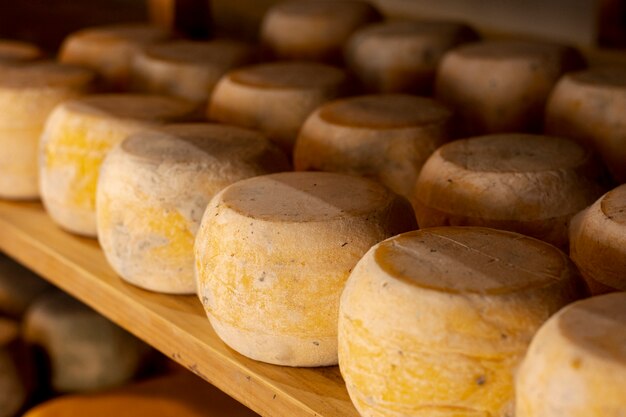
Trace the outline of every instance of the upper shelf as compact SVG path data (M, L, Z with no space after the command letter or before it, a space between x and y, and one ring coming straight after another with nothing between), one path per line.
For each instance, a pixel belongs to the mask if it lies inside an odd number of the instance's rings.
M226 346L215 334L196 296L177 296L152 293L123 282L108 265L102 252L95 240L74 236L59 229L48 217L39 203L16 203L0 201L0 249L57 286L81 300L256 412L264 416L357 417L358 413L352 405L337 367L321 368L290 368L271 365L254 361L240 355Z

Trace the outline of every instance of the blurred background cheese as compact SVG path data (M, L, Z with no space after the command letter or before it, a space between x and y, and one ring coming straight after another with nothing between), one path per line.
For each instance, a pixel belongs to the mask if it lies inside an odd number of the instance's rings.
M97 219L98 239L109 262L120 276L131 283L150 290L171 293L195 293L193 246L195 236L205 209L212 196L231 183L246 178L290 169L287 157L274 145L260 133L239 127L213 124L172 124L157 130L139 132L129 137L112 151L102 165L97 190Z
M537 333L517 374L516 383L516 417L623 417L626 410L626 293L622 292L585 299L566 307L547 321Z
M29 61L41 58L43 54L41 50L35 45L27 42L9 39L0 39L0 65L2 64Z
M46 209L56 223L69 231L88 236L96 237L95 209L96 187L100 165L110 149L132 133L161 124L185 119L193 110L193 105L189 102L174 98L152 95L111 94L87 96L83 98L64 102L55 109L48 120L41 139L40 154L40 193Z
M425 229L396 236L373 247L359 262L351 274L341 298L339 318L339 365L353 403L362 416L380 417L385 416L445 417L472 416L508 417L513 415L514 391L514 372L535 332L552 314L581 296L581 288L575 267L564 253L549 244L514 233L484 228L441 227Z
M32 302L39 296L53 287L44 280L26 268L4 255L0 253L0 315L7 316L20 319Z
M294 152L294 165L296 170L308 170L341 172L365 176L377 180L404 197L412 199L416 179L423 164L432 153L452 136L452 112L445 106L431 99L401 94L359 96L330 102L317 109L305 122L297 139Z
M0 417L13 417L25 404L29 395L28 375L25 366L26 356L19 339L20 331L19 322L4 318L0 318Z
M456 141L442 146L425 163L416 184L415 191L416 213L420 227L455 225L485 226L514 231L544 240L561 248L567 248L569 222L572 216L595 201L603 191L597 180L601 172L590 151L573 141L563 138L524 134L494 134Z
M243 355L269 363L293 366L324 366L337 364L337 316L339 297L349 273L362 255L374 244L392 235L416 228L413 212L408 202L375 182L360 177L329 173L292 172L268 175L240 181L229 186L212 199L204 215L195 245L198 292L213 327L223 341Z

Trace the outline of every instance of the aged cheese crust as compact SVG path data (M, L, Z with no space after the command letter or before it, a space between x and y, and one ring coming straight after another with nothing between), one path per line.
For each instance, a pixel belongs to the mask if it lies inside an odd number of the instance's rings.
M0 64L21 62L34 60L42 57L42 52L36 45L26 42L7 39L0 39Z
M337 316L339 297L348 275L360 257L374 244L390 236L416 227L411 207L406 201L375 182L358 177L329 173L298 172L267 175L237 182L216 195L207 208L195 244L198 295L216 332L230 347L251 358L275 364L294 366L324 366L337 364Z
M341 298L339 318L339 365L351 398L361 415L373 417L391 416L440 417L474 416L512 417L514 389L513 374L535 332L550 315L580 296L582 289L574 267L565 254L549 244L511 232L471 227L426 228L396 236L373 247L359 262L350 276Z

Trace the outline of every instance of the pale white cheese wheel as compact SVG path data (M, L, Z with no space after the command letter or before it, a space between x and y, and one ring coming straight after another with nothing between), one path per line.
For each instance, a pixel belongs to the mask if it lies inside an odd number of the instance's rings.
M270 56L279 59L296 59L318 61L333 63L341 63L344 44L355 30L364 25L380 20L380 15L376 9L366 1L354 0L334 0L304 1L285 1L275 5L267 11L262 22L260 35L261 41Z
M416 214L420 227L455 225L483 226L514 231L547 241L563 249L567 248L569 221L575 214L595 201L603 192L597 181L600 170L588 150L573 141L563 138L524 134L495 134L451 142L439 148L424 165L415 187Z
M392 21L363 27L353 34L346 46L346 61L349 67L368 91L386 93L413 93L428 94L432 92L436 71L442 57L449 50L463 43L478 40L478 35L469 27L460 23L445 21Z
M29 61L41 58L43 55L42 51L35 45L27 42L9 39L0 39L0 64Z
M257 65L231 71L218 82L210 101L208 112L209 118L216 121L260 130L290 154L299 130L311 112L323 103L345 94L347 77L343 71L337 68L321 64L301 62L278 62Z
M32 366L30 359L26 354L19 340L20 330L20 326L18 322L4 318L0 318L0 417L14 417L26 403L30 389L28 381L28 366Z
M179 40L160 43L147 47L136 55L133 64L133 88L138 91L172 95L200 104L207 102L215 86L221 77L228 71L236 67L254 62L254 52L251 46L239 41L222 39L202 42L198 41Z
M118 90L124 90L128 88L131 74L132 61L135 54L140 51L143 46L168 39L171 35L161 27L140 23L135 24L122 24L110 25L88 28L70 34L64 41L60 49L59 58L61 62L81 65L96 71L100 76L104 86L109 89Z
M0 254L0 314L17 318L21 317L33 301L39 296L53 287L51 285L31 271L4 255Z
M436 97L454 108L458 113L462 126L467 134L476 134L518 131L531 131L536 132L541 130L545 105L551 91L558 80L565 72L582 67L582 59L574 49L561 45L524 41L485 41L459 47L450 51L443 57L436 76Z
M578 267L594 293L600 293L610 291L626 291L626 183L607 193L599 199L591 206L574 217L570 226L570 256Z
M626 412L626 293L622 292L590 298L567 306L545 323L535 336L517 374L516 383L516 417L623 417Z
M238 180L264 174L289 170L289 163L285 155L260 133L237 127L213 124L172 124L157 130L139 132L129 137L109 153L101 168L97 189L96 205L98 238L107 259L116 272L126 281L152 291L181 294L195 293L193 243L204 211L211 198L224 187Z
M101 164L108 151L132 133L161 124L185 119L193 110L194 106L189 102L178 99L153 95L110 94L112 95L95 95L67 101L57 106L48 119L41 138L39 168L41 197L46 209L56 223L71 232L96 237L95 204L97 179Z
M545 126L547 133L573 138L582 142L596 150L601 156L618 184L626 183L626 118L626 68L593 68L588 70L564 75L554 89L547 104Z
M351 270L363 254L374 244L390 236L416 228L413 212L408 202L375 182L359 177L330 173L293 172L262 176L233 183L215 196L208 205L196 238L195 248L198 295L218 336L233 349L250 358L275 364L293 366L324 366L337 364L337 315L340 294Z
M362 416L463 417L511 417L514 405L514 373L536 331L554 313L580 296L582 288L574 266L565 254L549 244L516 233L477 227L440 227L406 233L387 240L373 247L359 262L351 274L341 298L339 318L339 365L352 401Z
M39 196L38 183L38 144L46 119L56 105L68 99L77 97L85 93L91 88L95 76L90 70L49 62L44 62L7 67L0 67L0 151L0 198L15 199L34 199Z
M294 165L296 170L311 170L341 172L365 176L383 183L393 191L411 200L419 171L426 160L435 150L452 136L452 112L445 106L432 99L400 94L368 95L332 101L322 106L310 115L300 131L294 150Z
M60 392L79 392L99 390L121 385L131 380L141 367L150 349L143 342L80 302L60 291L55 291L39 297L26 314L23 326L23 335L28 344L36 348L45 355L45 360L50 366L50 385L53 390Z

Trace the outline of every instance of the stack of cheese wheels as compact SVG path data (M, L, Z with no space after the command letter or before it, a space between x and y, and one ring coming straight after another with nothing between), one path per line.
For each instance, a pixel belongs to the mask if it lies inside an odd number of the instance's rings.
M582 289L574 266L564 253L547 243L515 233L493 229L469 227L426 228L396 236L373 247L359 262L350 276L341 298L339 318L339 365L353 403L362 416L477 416L503 417L512 416L514 395L514 373L536 331L553 313L579 297Z
M395 192L411 200L419 171L426 160L436 149L451 137L452 112L434 100L409 95L391 94L362 96L334 101L319 107L307 120L299 133L294 152L294 165L296 170L315 170L341 172L362 175L379 181Z
M589 151L573 141L563 138L524 134L495 134L452 142L441 147L425 163L416 184L415 192L416 212L420 227L455 225L485 226L514 231L538 238L565 249L568 243L568 228L571 217L595 201L603 191L597 182L600 170Z
M50 284L19 264L4 255L0 254L0 314L18 318L22 316L32 302L39 296L52 288Z
M231 183L246 178L290 169L286 156L267 139L257 132L232 126L205 124L169 125L159 130L139 132L126 139L109 154L102 166L97 189L97 225L99 241L109 262L122 278L138 286L155 291L171 293L195 293L193 246L195 236L205 209L212 196Z
M23 331L25 340L32 346L37 348L45 354L50 367L51 387L57 392L71 392L90 391L117 386L128 382L139 370L149 350L144 343L83 304L60 291L56 291L41 295L29 309L25 317Z
M193 105L179 99L157 96L120 94L118 95L94 95L64 102L55 109L47 121L41 140L40 153L40 190L42 199L48 212L57 223L67 230L89 236L96 236L95 208L96 186L100 165L110 149L123 140L130 134L168 121L172 122L186 118L193 110Z
M623 417L626 410L626 292L589 298L566 307L546 322L536 335L517 374L516 383L516 417Z
M34 60L42 57L42 51L35 45L25 42L14 40L4 39L0 39L0 64L28 61Z
M348 65L368 91L388 93L407 92L427 94L432 91L436 70L443 55L452 48L462 43L475 40L479 37L473 30L464 24L442 21L396 21L367 26L354 33L346 46L346 60Z
M233 349L251 358L275 364L294 366L324 366L337 364L337 315L340 294L351 270L363 254L374 244L392 235L416 228L413 212L408 202L375 182L360 177L329 173L292 172L262 176L237 182L226 188L212 199L204 215L195 245L198 293L216 333Z
M55 106L65 100L79 96L88 90L94 78L93 73L85 69L47 62L21 65L13 67L0 67L0 197L12 199L33 199L39 196L37 175L38 171L37 163L39 139L46 119Z
M599 293L611 291L626 291L626 183L604 195L591 206L577 215L572 221L570 227L570 256L579 268L581 273L588 283L593 293Z
M626 111L626 68L594 68L584 71L565 75L556 86L548 102L546 110L546 129L548 133L574 138L587 144L596 149L606 163L614 178L619 183L626 183L626 121L623 116Z
M347 88L347 76L342 70L322 64L299 62L278 62L247 67L229 72L217 84L210 102L208 113L210 119L221 122L261 130L290 154L300 128L310 113L320 105L345 93Z
M269 55L282 59L299 59L337 63L341 62L344 45L354 31L364 25L380 20L380 16L377 10L367 2L358 0L342 0L336 1L322 0L313 2L300 0L282 2L269 9L265 15L262 24L260 37L263 45Z
M84 29L69 35L62 44L59 55L59 61L84 66L94 70L100 75L103 84L107 89L122 90L128 88L131 74L132 61L135 54L144 46L152 43L168 39L171 35L162 28L145 24L122 24L97 27Z
M254 59L254 52L251 46L241 42L229 40L216 40L203 42L195 41L178 40L158 44L147 47L141 52L136 55L133 66L133 88L141 91L172 95L200 104L206 103L219 79L228 71L236 67L251 63Z
M436 78L436 97L456 110L467 134L493 133L511 131L540 131L546 102L551 91L561 75L570 70L582 67L582 59L574 49L560 45L515 41L485 41L456 48L446 54L442 60Z
M0 318L0 417L14 417L26 402L29 392L27 368L26 370L28 358L24 355L24 351L19 340L19 323L8 319Z

